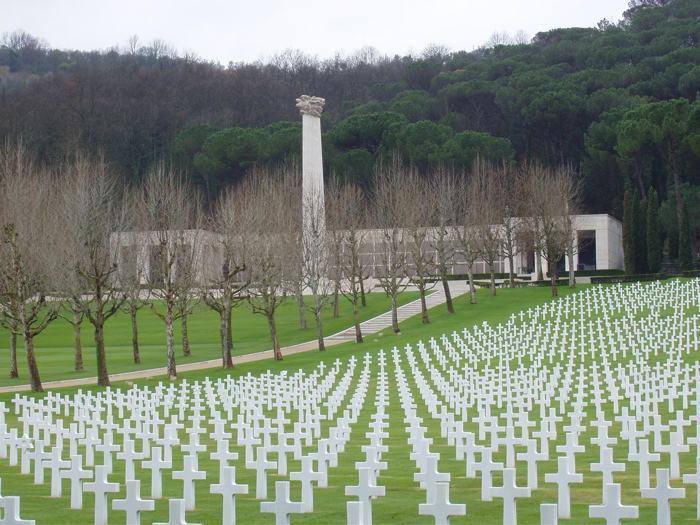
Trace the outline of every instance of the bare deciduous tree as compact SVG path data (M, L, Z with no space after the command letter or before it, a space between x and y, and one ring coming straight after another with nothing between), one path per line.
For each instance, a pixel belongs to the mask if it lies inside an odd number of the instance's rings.
M406 173L400 159L396 157L388 164L379 164L375 171L375 180L372 210L373 222L379 233L381 248L378 258L377 277L381 286L390 298L391 302L392 326L392 333L401 334L398 322L397 301L398 295L406 289L405 274L406 255L405 251L404 208L401 199L403 193L402 186Z
M73 328L74 354L74 371L83 371L83 360L81 334L82 332L82 323L84 319L84 315L81 309L74 299L68 298L64 303L64 308L68 312L63 314L63 310L59 310L59 316L68 322Z
M566 253L572 237L572 227L569 215L571 209L576 208L580 189L572 167L546 168L537 164L530 164L523 169L524 188L528 205L527 221L532 232L536 249L546 261L551 276L552 296L558 296L556 284L558 263Z
M124 300L124 295L114 284L112 279L117 269L116 252L113 248L120 234L126 230L128 225L117 179L111 174L104 159L95 160L79 155L74 162L68 165L62 179L61 191L62 199L59 219L62 230L62 257L65 262L62 278L62 290L73 302L74 306L79 309L94 327L98 385L106 387L110 384L105 350L104 325L119 309Z
M275 360L283 360L278 336L275 316L278 308L285 302L290 290L290 274L288 255L291 249L295 249L298 230L299 214L295 212L291 202L299 202L298 189L290 179L276 180L269 176L249 176L242 191L247 192L257 204L249 213L254 214L252 220L248 270L249 290L248 300L254 313L263 314L267 319Z
M470 293L470 304L476 304L476 292L473 271L474 264L481 254L481 243L480 230L478 226L480 220L479 213L478 194L475 193L475 185L471 184L466 184L461 186L462 192L458 199L458 216L460 220L460 227L455 230L457 238L457 252L464 261L467 270Z
M341 294L351 303L353 311L353 320L355 328L355 339L357 343L363 342L361 326L358 309L363 295L363 288L362 284L367 278L362 256L362 249L367 237L367 231L363 229L366 211L366 200L360 189L356 186L347 184L342 186L335 179L327 191L328 225L335 270Z
M209 285L202 296L205 303L219 314L222 351L222 366L226 369L233 368L232 353L233 349L232 324L232 311L244 298L244 294L248 287L248 253L252 230L253 207L259 204L250 202L251 200L244 188L238 191L229 188L218 201L211 222L212 229L218 236L218 246L214 249L221 254L222 267L214 266L208 268L205 282Z
M403 207L404 224L408 253L407 276L410 282L418 288L420 299L423 324L429 324L429 318L426 300L426 293L435 286L435 282L432 278L435 271L435 257L429 241L431 231L429 227L433 211L431 202L426 196L430 192L427 183L413 170L409 170L404 177L400 199Z
M139 311L150 303L143 286L147 276L144 262L147 251L146 247L135 243L129 245L117 246L118 271L116 275L115 284L123 293L124 301L121 307L122 311L130 316L132 331L132 343L133 359L135 364L141 363L140 356L138 321L137 315ZM132 189L126 194L125 203L129 216L135 217L138 213L138 192Z
M46 294L56 287L56 270L60 263L55 255L58 237L52 215L58 205L47 174L39 173L29 154L21 145L13 146L7 144L0 153L0 181L2 185L0 212L2 243L0 247L0 302L4 310L3 325L14 333L23 337L32 392L43 392L33 341L57 315L60 303L46 301ZM18 372L16 355L11 357L10 369Z
M457 237L456 231L459 225L457 214L459 195L465 194L460 186L463 182L444 166L440 166L432 176L430 189L426 196L433 209L432 221L434 226L429 242L436 255L436 272L442 283L443 289L445 295L447 312L451 314L455 312L448 281L448 273L454 261L455 251L455 241Z
M509 287L515 287L515 260L522 244L522 229L523 223L519 218L523 213L524 205L518 176L505 167L497 172L496 183L498 190L502 242L500 246L500 256L508 260L509 276Z
M174 322L183 316L182 303L183 297L192 294L197 276L195 272L200 246L201 209L199 200L183 182L178 174L162 165L152 171L141 189L139 197L140 218L139 223L143 238L149 245L150 253L150 272L153 279L151 294L162 302L162 307L155 302L151 304L153 312L164 321L166 330L167 364L168 377L172 380L177 378L175 353Z
M470 194L470 201L475 208L473 216L476 221L481 257L488 266L490 273L491 295L496 296L495 263L499 258L503 241L501 225L502 214L500 210L501 204L497 184L498 170L479 159L476 164L471 175L469 196Z
M314 314L319 351L325 351L325 345L323 333L322 316L323 310L329 306L333 300L334 281L330 278L329 263L330 265L329 246L326 230L325 206L323 196L311 194L304 204L304 214L303 227L300 237L301 241L302 281L304 288L311 293L311 304L306 307Z

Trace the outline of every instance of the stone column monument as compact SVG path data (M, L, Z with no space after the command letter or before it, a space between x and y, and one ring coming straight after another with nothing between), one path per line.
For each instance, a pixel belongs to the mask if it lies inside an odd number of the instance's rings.
M320 118L326 99L303 95L296 100L296 106L300 111L303 117L302 168L302 204L303 232L305 236L312 232L322 239L325 235L325 210L323 176L321 131Z

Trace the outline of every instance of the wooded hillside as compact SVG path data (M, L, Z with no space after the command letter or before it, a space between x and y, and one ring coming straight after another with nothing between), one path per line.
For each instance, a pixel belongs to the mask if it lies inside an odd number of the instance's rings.
M326 171L366 185L377 160L396 153L425 172L441 164L468 170L478 155L486 160L537 161L549 166L569 164L580 168L585 181L587 210L621 216L625 188L636 188L643 200L653 187L663 202L675 207L674 181L690 196L700 183L700 5L696 0L634 0L618 24L603 21L595 28L564 28L536 34L529 43L503 43L469 52L430 47L419 56L385 57L372 48L322 61L295 51L285 52L264 63L218 65L189 56L178 56L160 41L141 47L135 39L128 49L89 52L52 50L38 38L19 32L4 35L0 49L0 139L20 138L47 163L56 164L78 151L103 152L109 162L118 166L125 179L136 181L158 160L170 159L211 194L241 177L248 167L275 164L301 155L300 119L294 100L303 93L324 97L327 102L323 117ZM690 217L695 229L700 218Z

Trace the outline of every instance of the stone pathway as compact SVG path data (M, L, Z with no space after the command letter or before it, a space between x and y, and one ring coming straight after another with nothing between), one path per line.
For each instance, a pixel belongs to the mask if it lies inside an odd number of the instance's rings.
M391 327L391 311L361 323L363 338ZM122 381L155 376L161 376L166 374L166 367L116 374L110 374L110 381ZM96 377L83 378L59 381L43 382L44 390L55 388L96 384ZM354 326L325 338L326 347L355 340L355 331ZM236 356L233 357L234 366L243 363L266 359L272 359L273 355L272 349L260 352ZM419 299L397 309L399 323L422 312ZM178 365L178 372L215 368L221 366L221 359ZM445 296L442 286L438 285L426 298L426 302L429 309L445 303ZM316 340L282 348L282 355L288 355L319 348ZM468 285L462 281L450 281L450 290L453 298L468 292ZM29 384L0 387L0 393L27 391L31 390Z
M391 311L390 311L364 322L360 324L363 337L374 334L391 327ZM420 299L402 306L397 309L398 319L399 323L411 317L421 314ZM442 286L438 284L426 298L427 309L429 309L445 303L445 295ZM346 342L355 340L355 326L325 338L326 342ZM450 291L453 299L467 292L468 292L468 283L461 281L450 281Z

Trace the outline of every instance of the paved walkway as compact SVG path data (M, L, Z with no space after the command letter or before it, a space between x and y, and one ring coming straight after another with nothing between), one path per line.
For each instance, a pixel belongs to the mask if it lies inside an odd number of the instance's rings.
M391 311L361 323L363 338L391 327ZM110 374L110 381L122 381L140 378L166 375L167 371L166 367L116 374ZM43 383L44 390L55 388L96 384L96 377L47 382ZM354 326L340 332L324 338L326 346L330 346L355 340L355 330ZM397 308L399 323L421 313L420 299ZM234 366L242 363L273 358L273 350L259 352L232 357ZM221 366L221 359L178 365L178 372L215 368ZM316 340L282 348L282 354L286 355L318 349L318 344ZM442 286L438 285L426 298L426 302L429 309L445 303L445 295ZM468 292L468 285L462 281L450 281L450 290L453 298ZM26 391L30 390L30 384L0 387L0 393Z

